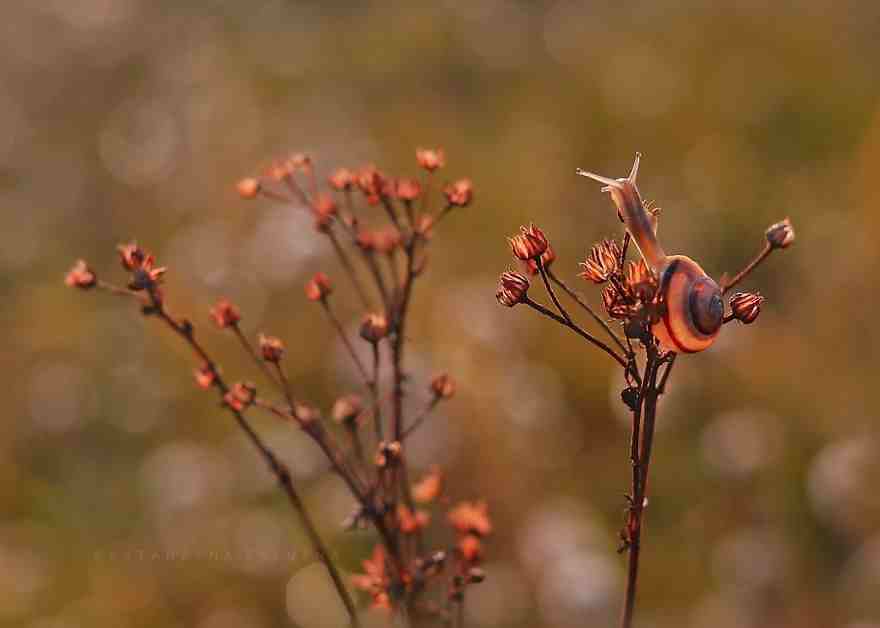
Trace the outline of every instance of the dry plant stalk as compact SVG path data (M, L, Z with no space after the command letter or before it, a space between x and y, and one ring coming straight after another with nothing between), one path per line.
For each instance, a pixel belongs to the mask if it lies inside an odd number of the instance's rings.
M755 259L733 278L723 278L720 287L694 260L682 255L667 256L656 237L659 210L642 201L636 183L640 159L638 153L628 178L614 179L578 170L578 174L599 181L610 194L625 229L622 241L607 239L595 245L582 265L581 278L604 287L601 296L606 318L597 313L582 296L552 271L556 256L545 234L536 226L521 227L521 233L508 239L514 257L524 265L525 273L512 271L502 272L495 298L508 308L521 303L564 326L614 359L623 370L626 386L620 397L632 415L630 454L632 474L626 517L620 536L620 553L628 552L627 580L620 626L626 628L632 625L636 597L643 518L648 503L647 487L659 398L664 392L678 353L695 353L711 346L723 325L736 319L746 325L756 320L764 300L760 294L740 293L730 296L726 313L722 296L750 274L773 251L789 247L794 239L793 227L787 218L766 230L764 247ZM578 324L559 300L558 291L566 294L594 320L607 342ZM552 304L552 309L529 297L530 277L539 276ZM638 249L635 261L627 260L631 243Z
M199 363L194 375L199 388L216 390L224 406L264 460L297 513L347 612L351 626L359 626L358 610L329 551L304 506L290 471L261 437L248 416L253 410L268 413L304 431L326 456L333 470L343 479L357 506L345 525L351 528L371 526L379 537L371 557L363 561L364 573L352 577L351 584L369 596L371 608L384 609L404 622L437 621L461 627L466 586L482 581L482 539L493 531L485 502L460 502L449 509L445 519L456 535L453 547L428 549L425 535L432 522L431 506L438 502L443 486L442 472L435 467L416 483L410 484L406 441L429 417L435 407L455 394L455 381L447 374L436 375L427 386L427 399L422 410L413 417L405 416L403 401L407 379L404 364L406 325L415 284L425 271L427 250L434 228L455 209L470 205L474 193L469 179L460 179L437 190L443 201L436 211L430 205L436 171L446 164L441 149L419 149L416 156L424 175L420 179L388 177L371 165L356 171L340 168L329 177L323 190L310 157L298 154L272 164L264 176L241 179L236 188L243 199L268 198L310 213L319 236L328 238L356 298L365 311L359 330L360 340L350 338L334 306L334 287L326 274L318 272L305 286L305 296L323 309L334 334L338 334L361 378L362 393L340 395L332 409L332 423L325 422L316 408L305 401L288 376L284 364L285 345L281 338L260 334L255 344L240 328L241 310L227 299L220 298L209 314L218 328L229 332L275 389L264 393L248 382L227 383L191 321L170 314L161 280L167 269L157 266L153 256L134 243L119 246L120 261L131 278L125 288L100 280L86 262L79 260L65 277L66 285L86 290L94 288L135 300L144 316L158 319L190 347ZM372 360L366 365L355 348L356 341L368 344ZM382 390L382 373L390 372L391 391Z

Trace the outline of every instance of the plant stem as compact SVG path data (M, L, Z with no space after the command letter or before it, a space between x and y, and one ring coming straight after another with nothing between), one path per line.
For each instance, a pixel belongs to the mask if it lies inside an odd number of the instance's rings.
M633 352L626 349L618 336L613 331L604 319L603 319L594 311L580 294L571 288L561 280L548 268L547 273L550 279L555 283L585 310L589 313L592 318L602 327L615 342L621 350L629 355Z
M722 282L722 294L726 293L745 278L767 258L774 249L768 242L765 242L764 248L747 266L733 277Z

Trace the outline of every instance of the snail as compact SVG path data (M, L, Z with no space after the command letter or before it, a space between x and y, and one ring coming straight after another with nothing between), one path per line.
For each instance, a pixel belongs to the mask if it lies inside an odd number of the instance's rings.
M658 279L662 317L651 326L651 331L664 347L670 350L691 353L706 350L714 341L722 325L724 314L721 288L695 261L685 255L667 255L657 239L652 217L644 207L636 183L641 154L637 153L628 178L614 179L577 169L579 174L604 184L602 192L609 192L621 218L645 261Z

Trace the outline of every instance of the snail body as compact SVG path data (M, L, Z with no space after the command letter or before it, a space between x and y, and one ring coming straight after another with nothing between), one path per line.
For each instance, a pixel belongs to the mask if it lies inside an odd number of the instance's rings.
M577 173L604 184L602 190L609 193L621 218L645 261L658 278L658 292L662 315L650 330L665 348L674 351L692 353L701 351L712 345L723 323L724 309L720 287L695 261L685 255L667 255L657 239L651 216L645 208L636 185L640 156L638 152L628 178L614 179L581 170Z

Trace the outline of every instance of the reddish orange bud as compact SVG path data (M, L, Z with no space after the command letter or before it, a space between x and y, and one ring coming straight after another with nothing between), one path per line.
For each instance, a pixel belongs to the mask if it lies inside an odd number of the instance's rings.
M355 183L355 175L349 170L345 168L339 168L333 172L333 173L328 179L330 186L337 190L349 190Z
M769 227L766 232L766 239L772 248L784 249L791 245L795 239L795 235L793 227L789 218L786 218L782 221L774 224Z
M551 245L548 244L547 250L540 256L540 260L545 270L550 268L550 267L556 259L556 255ZM526 270L533 276L538 274L539 272L537 263L535 259L530 259L525 262Z
M241 412L253 403L256 397L256 387L252 384L248 383L236 382L232 387L224 396L223 400L225 404L237 412Z
M469 562L475 562L480 560L482 556L482 545L479 538L471 534L468 534L461 537L458 542L458 549L465 560Z
M318 272L305 284L305 293L308 300L315 301L325 301L328 296L332 293L332 287L329 278L323 272Z
M124 268L132 273L132 281L127 285L130 289L138 291L154 287L161 279L167 269L163 267L155 267L155 259L153 255L147 253L135 243L120 245L116 248L120 256L120 260Z
M417 218L415 232L421 237L427 240L432 236L432 231L435 221L434 217L430 214L422 214Z
M279 338L272 336L267 336L261 333L258 338L259 347L263 358L265 361L278 364L283 356L285 348L283 343Z
M337 215L338 207L336 202L329 194L323 193L319 193L313 202L313 210L317 216L324 217L331 217Z
M258 195L261 189L261 184L259 180L255 178L250 177L248 178L244 178L239 181L236 186L237 191L240 197L244 199L253 199Z
M419 182L413 179L407 179L399 179L396 184L396 196L402 200L405 201L411 202L419 198L421 191L421 186Z
M214 369L206 363L203 363L200 368L196 369L194 372L195 379L198 386L203 389L208 389L213 385L216 379L216 375Z
M544 233L532 223L528 227L520 227L521 233L509 239L512 252L515 257L524 261L541 256L547 250L549 243Z
M426 511L420 510L413 512L404 504L398 505L397 514L399 529L404 534L412 534L427 527L430 521L430 515Z
M362 228L358 230L355 239L355 244L362 250L366 252L371 252L375 250L376 246L376 242L375 233L367 229Z
M463 207L469 205L473 197L473 186L470 179L462 179L446 186L443 191L448 203L450 206Z
M522 302L526 299L528 290L530 286L529 279L523 274L513 271L507 271L501 274L496 294L496 298L500 304L510 307Z
M370 204L374 204L378 203L385 188L385 178L382 173L373 166L369 165L364 167L359 173L357 179L357 185L365 195Z
M454 379L446 373L442 373L433 377L430 385L430 389L433 393L435 397L439 398L448 399L454 396L456 389L456 385Z
M412 496L414 500L420 503L431 503L439 496L442 489L443 475L439 467L433 466L428 473L415 484L412 488Z
M346 424L353 425L363 409L361 396L353 394L341 397L336 400L332 409L332 417L336 422Z
M419 148L416 152L417 161L419 165L427 171L432 172L445 165L445 155L443 149L429 149Z
M401 243L401 235L397 228L389 226L380 230L374 232L372 237L373 241L373 247L377 252L385 254L391 254Z
M376 466L380 468L384 468L387 467L397 460L400 456L402 449L401 443L398 441L389 442L383 441L379 443L379 444L374 461Z
M579 276L595 283L600 284L608 280L608 278L616 272L622 252L618 243L614 240L605 240L593 246L590 256L585 261L580 264L583 269Z
M750 324L755 321L760 313L761 307L765 299L760 294L752 293L736 293L730 297L729 303L734 317L744 324Z
M127 244L121 244L117 246L117 250L120 256L120 260L123 268L129 271L133 271L141 268L147 258L146 252L134 242Z
M88 289L94 287L97 283L97 279L96 275L84 260L79 259L68 272L65 277L65 284L70 287L76 287L82 289Z
M289 162L280 162L280 161L272 164L267 170L267 176L278 182L283 182L291 176L292 172L292 168Z
M461 502L448 512L447 516L450 523L455 529L464 534L474 534L480 536L486 536L492 532L492 525L488 513L488 505L483 501L478 502Z
M210 316L220 329L236 325L241 319L240 311L235 305L225 298L221 298L217 302L210 310Z
M363 339L373 344L377 343L388 334L388 324L384 315L375 313L366 314L362 322L360 330L360 334Z
M607 312L612 318L621 319L625 319L635 313L633 304L627 302L627 299L622 296L614 286L608 285L602 291L603 304Z

